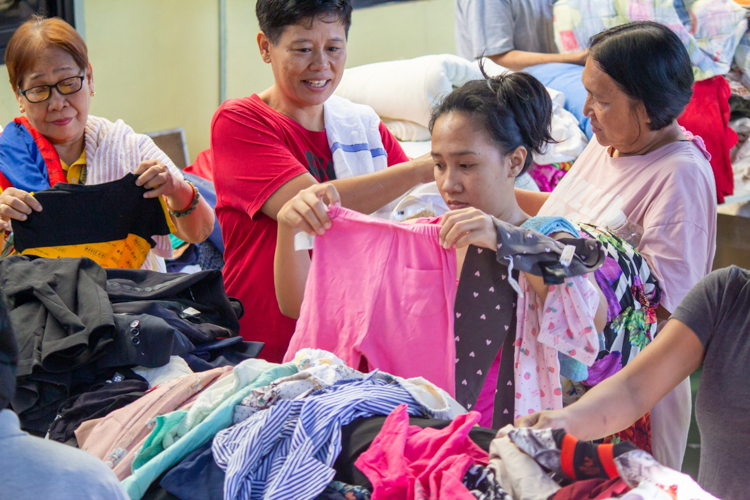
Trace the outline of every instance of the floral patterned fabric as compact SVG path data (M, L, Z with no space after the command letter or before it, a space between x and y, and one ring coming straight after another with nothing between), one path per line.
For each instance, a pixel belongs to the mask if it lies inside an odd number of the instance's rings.
M704 80L728 72L741 38L747 29L745 10L732 0L556 0L554 7L554 27L556 43L562 53L578 52L588 47L589 38L605 29L635 21L649 20L660 22L675 31L684 43L690 56L696 81Z
M565 406L577 400L590 388L616 373L653 340L657 330L656 313L661 295L658 283L644 259L630 244L601 228L589 224L579 223L581 234L598 240L603 244L607 257L604 265L595 272L597 282L608 301L608 323L601 335L600 350L597 360L589 370L589 376L581 385L564 381L563 385ZM630 427L605 439L606 443L633 442L638 448L652 453L651 420L649 412Z
M645 259L631 245L602 228L584 223L578 223L582 236L592 238L602 243L607 257L604 264L595 272L596 280L608 302L607 325L601 334L599 355L595 364L590 370L596 372L601 369L597 364L606 364L612 361L610 354L619 353L619 367L613 370L608 367L609 375L613 374L635 357L656 335L656 313L661 297L661 290ZM594 380L586 385L595 385Z

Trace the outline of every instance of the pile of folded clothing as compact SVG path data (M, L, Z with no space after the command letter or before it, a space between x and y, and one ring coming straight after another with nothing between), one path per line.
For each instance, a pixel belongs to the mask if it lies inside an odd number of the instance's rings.
M0 261L0 287L6 295L20 353L17 375L17 392L11 406L19 416L23 429L41 436L50 431L60 441L70 440L74 426L90 417L96 418L133 401L151 387L171 377L233 364L257 356L263 344L243 342L239 336L239 318L243 312L240 302L226 296L220 271L206 271L190 275L168 274L142 270L105 269L86 258L51 259L14 255Z

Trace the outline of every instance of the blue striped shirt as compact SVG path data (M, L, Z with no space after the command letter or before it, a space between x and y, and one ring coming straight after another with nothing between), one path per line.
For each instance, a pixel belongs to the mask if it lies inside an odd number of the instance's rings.
M216 463L226 472L224 490L224 498L245 500L266 499L313 500L336 475L332 467L341 450L341 427L357 418L378 415L387 415L400 404L407 404L410 416L426 416L419 403L398 384L370 377L362 380L341 381L330 387L316 392L304 399L281 401L271 408L260 411L241 423L218 433L214 439L212 449Z

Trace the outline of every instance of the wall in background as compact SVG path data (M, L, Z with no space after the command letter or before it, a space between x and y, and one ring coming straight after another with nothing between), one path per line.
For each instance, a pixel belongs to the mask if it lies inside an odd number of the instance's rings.
M209 146L210 121L219 103L219 1L195 0L83 0L86 39L93 68L97 95L93 98L91 113L112 120L121 118L139 132L150 132L184 126L191 160ZM428 54L455 53L453 0L423 0L355 10L349 38L347 67L382 61L415 57ZM273 83L270 66L262 62L258 53L256 38L258 27L255 15L255 3L245 0L227 0L227 98L241 97L264 90ZM4 125L18 114L18 105L8 83L6 67L0 65L0 121Z

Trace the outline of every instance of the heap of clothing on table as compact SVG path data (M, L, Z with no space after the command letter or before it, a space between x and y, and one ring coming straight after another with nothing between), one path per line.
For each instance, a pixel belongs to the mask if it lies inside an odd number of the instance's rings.
M481 415L466 411L444 392L423 379L402 379L377 371L366 375L346 366L343 361L324 351L309 349L298 352L293 362L278 366L259 359L246 360L229 371L200 374L206 384L196 384L196 374L185 376L144 395L133 408L118 409L86 431L83 446L115 470L130 498L231 499L321 499L452 498L493 500L571 498L571 491L600 491L609 495L590 498L611 498L631 490L650 494L643 498L660 499L659 492L677 491L677 498L712 499L690 479L655 463L649 455L629 443L598 446L580 442L562 432L521 430L500 433L476 425ZM250 415L233 424L239 402ZM169 406L180 409L163 413Z
M78 436L82 446L112 465L132 499L141 498L154 480L180 463L213 439L211 453L224 474L224 482L228 498L262 498L262 491L269 498L315 498L331 481L335 472L332 467L340 449L340 428L357 418L374 415L386 415L400 404L408 404L411 415L425 417L437 415L450 419L465 412L449 395L423 379L404 379L377 372L365 375L346 366L342 361L323 351L302 350L291 364L273 365L263 360L251 359L236 366L231 373L207 383L196 384L190 377L209 377L210 372L183 377L148 393L131 406L115 411L101 421L92 423L93 429L83 429L85 436ZM245 419L232 426L239 403L248 412ZM192 480L199 483L208 479L197 475ZM174 407L174 412L163 411L168 407Z
M127 404L148 389L149 369L176 366L175 356L185 356L183 371L203 370L257 356L262 345L243 342L238 336L238 318L242 313L241 304L227 298L219 271L208 271L191 275L165 274L143 270L105 269L86 258L48 259L16 255L0 260L0 284L9 302L9 310L19 348L16 395L12 403L24 430L43 435L50 430L60 440L71 438L71 427L87 417L104 413Z
M350 498L361 500L451 498L471 500L536 500L584 498L603 499L616 498L630 492L644 499L714 499L688 477L658 464L645 452L628 443L602 445L580 442L562 431L505 428L501 433L476 426L481 415L463 410L444 393L425 381L400 379L378 372L361 374L327 352L305 348L286 365L274 365L261 360L248 360L234 368L233 384L218 390L218 381L204 389L189 409L159 416L135 455L144 459L132 465L132 473L122 482L131 498L231 499L260 498L333 499ZM170 435L166 422L175 421L171 428L179 427L197 406L211 398L214 407L184 435L172 434L174 440L163 440ZM435 391L455 409L442 420L431 418L436 400L424 397ZM251 410L248 417L233 425L232 414L238 401ZM148 452L161 439L166 447L154 456ZM156 401L160 396L143 396Z

